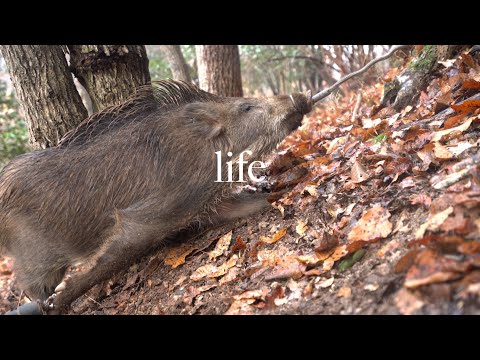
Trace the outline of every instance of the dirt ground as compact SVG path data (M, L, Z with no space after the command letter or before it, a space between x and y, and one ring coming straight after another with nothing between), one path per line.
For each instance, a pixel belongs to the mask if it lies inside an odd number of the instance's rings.
M480 92L480 65L465 53L444 67L421 96L418 103L397 113L388 107L371 117L372 109L379 103L383 82L345 95L317 106L300 129L286 139L268 170L268 181L255 190L271 192L272 207L257 215L205 231L199 235L180 234L161 249L104 284L97 285L73 304L70 314L445 314L480 314L480 183L478 174L480 130L480 101L471 98ZM12 259L0 258L0 312L10 310L27 301L20 293L12 272ZM450 109L440 106L446 96L453 105ZM390 77L402 69L391 69Z

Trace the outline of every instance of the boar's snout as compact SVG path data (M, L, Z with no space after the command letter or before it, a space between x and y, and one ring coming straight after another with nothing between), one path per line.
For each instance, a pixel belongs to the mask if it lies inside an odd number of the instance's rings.
M302 123L303 116L308 113L312 110L312 105L311 92L309 91L305 94L299 93L295 93L285 97L283 97L285 116L284 121L283 121L289 132L298 128Z
M310 90L305 93L306 94L299 93L295 93L290 95L290 98L296 111L301 114L304 115L308 113L312 110L312 104L313 106L311 92Z

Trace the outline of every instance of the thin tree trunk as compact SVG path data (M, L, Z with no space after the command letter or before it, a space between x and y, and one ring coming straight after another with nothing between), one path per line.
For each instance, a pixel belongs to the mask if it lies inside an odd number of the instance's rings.
M90 95L94 112L101 110L109 106L120 104L128 99L134 93L136 88L150 82L150 77L148 67L148 59L144 45L74 45L69 47L71 70Z
M239 50L237 45L196 45L196 53L200 88L209 92L223 96L228 96L239 97L243 96L241 75Z
M164 55L172 73L173 79L178 80L184 81L191 84L191 78L189 74L189 70L184 58L181 50L180 45L160 45L160 49Z
M420 96L422 90L426 88L439 65L438 60L445 60L450 58L464 47L463 45L425 45L416 59L411 62L406 69L401 72L394 80L385 84L382 96L380 103L372 114L373 115L385 107L392 105L395 110L399 111L409 105L415 105Z
M44 148L55 146L64 134L76 126L88 115L80 96L75 87L72 75L69 70L65 55L61 46L31 45L8 45L0 48L8 69L18 98L27 121L30 137L30 142L34 148Z

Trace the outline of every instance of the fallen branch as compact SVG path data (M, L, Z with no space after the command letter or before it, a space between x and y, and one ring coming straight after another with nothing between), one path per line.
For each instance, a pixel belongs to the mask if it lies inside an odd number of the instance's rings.
M453 166L452 169L454 172L445 176L441 178L433 178L431 183L434 188L438 190L445 188L461 180L467 176L473 168L480 164L480 153L477 153L471 157L461 161Z
M435 121L436 122L443 122L438 124L439 126L453 114L456 112L451 108L448 108L429 118L411 122L406 124L401 125L393 129L393 131L401 131L410 129L413 126L417 126L422 127L426 126L430 123ZM456 105L461 105L465 101L476 100L480 100L480 94L476 94L466 99L461 103Z
M328 88L316 94L312 98L312 102L315 103L326 97L336 90L342 84L348 80L365 72L371 67L375 64L388 58L392 56L397 50L408 47L410 45L397 45L392 47L388 53L378 58L374 59L362 68L344 77L339 80L334 84Z

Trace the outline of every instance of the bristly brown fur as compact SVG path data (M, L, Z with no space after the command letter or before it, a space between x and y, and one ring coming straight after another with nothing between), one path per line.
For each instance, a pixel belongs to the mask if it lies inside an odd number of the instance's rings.
M166 111L172 108L186 104L196 102L218 102L222 100L222 97L206 92L191 84L182 81L172 80L164 80L156 81L138 88L135 93L125 103L106 108L99 112L92 115L83 121L74 129L66 133L60 141L58 145L60 147L83 144L87 141L116 127L121 126L127 122L132 122L137 120L139 116L143 119L147 113L161 110Z
M243 216L269 205L264 198L249 198L242 200L232 193L232 183L216 181L218 174L216 154L220 151L223 163L236 159L245 150L251 150L251 159L257 159L274 148L287 134L300 125L303 115L308 109L308 99L300 94L262 99L222 98L177 81L161 81L142 88L128 101L120 106L112 107L90 117L64 138L59 146L20 155L10 162L0 173L0 248L15 258L15 273L23 289L34 299L45 299L53 293L69 266L85 260L91 266L88 271L78 274L55 299L55 306L65 307L93 286L132 264L176 232L197 224L215 223ZM221 166L221 179L227 179L227 166Z

